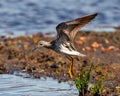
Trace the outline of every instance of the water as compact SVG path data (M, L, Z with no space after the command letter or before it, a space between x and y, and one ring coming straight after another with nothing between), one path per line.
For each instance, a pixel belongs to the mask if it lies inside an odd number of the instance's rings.
M24 78L19 76L11 75L3 74L1 75L0 76L0 96L77 96L78 94L76 89L74 88L76 87L70 87L70 85L69 84L64 82L60 83L59 83L55 80L51 79L53 78L42 79L44 78L40 79Z
M0 35L5 35L3 34L10 33L8 34L14 33L17 37L17 35L21 35L32 34L38 32L53 32L54 35L55 33L55 28L57 24L64 21L73 19L87 14L94 13L99 13L99 14L95 20L88 25L91 26L97 26L101 25L114 26L120 26L120 0L77 0L0 0ZM101 30L103 28L99 28L97 31ZM86 29L90 27L88 27L83 28ZM93 29L91 30L95 29L91 27L90 29Z
M89 25L83 29L91 28L89 29L93 30L95 28L89 26L101 26L99 25L108 26L120 26L120 0L0 0L0 35L11 34L13 33L15 36L33 34L33 33L42 32L53 32L54 35L55 33L55 26L61 22L69 20L88 14L95 13L99 13L99 14L96 18L96 19L89 23ZM65 83L59 83L51 78L47 78L47 80L42 79L42 80L37 79L25 78L18 76L12 75L8 75L2 74L4 75L0 75L0 96L76 96L77 92L75 88L70 88L69 84ZM108 29L104 28L100 28L95 30L100 31L114 31L113 27Z

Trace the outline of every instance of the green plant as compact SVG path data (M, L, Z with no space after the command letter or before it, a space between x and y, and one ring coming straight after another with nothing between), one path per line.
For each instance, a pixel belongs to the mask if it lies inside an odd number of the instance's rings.
M102 88L102 80L99 80L98 82L93 85L90 89L90 92L95 96L100 96L100 95Z
M87 94L88 84L90 80L90 74L93 67L93 64L91 64L91 65L88 71L87 71L82 67L80 71L81 72L80 76L75 77L75 83L76 87L79 92L79 96L85 96L86 92Z

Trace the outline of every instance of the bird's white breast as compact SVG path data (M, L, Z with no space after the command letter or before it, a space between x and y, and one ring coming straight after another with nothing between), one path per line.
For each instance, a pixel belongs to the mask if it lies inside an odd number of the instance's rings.
M65 44L62 45L61 43L60 47L60 51L65 54L72 55L79 55L80 53L76 51L72 50L70 50L63 45Z

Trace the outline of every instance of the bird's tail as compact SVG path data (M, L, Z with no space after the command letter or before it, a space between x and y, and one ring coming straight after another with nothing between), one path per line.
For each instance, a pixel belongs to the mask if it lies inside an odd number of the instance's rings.
M81 57L85 57L87 56L81 53L79 53L79 56Z

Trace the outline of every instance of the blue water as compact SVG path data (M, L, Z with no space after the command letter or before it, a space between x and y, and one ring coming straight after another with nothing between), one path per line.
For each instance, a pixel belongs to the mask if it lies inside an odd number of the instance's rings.
M85 15L98 12L99 14L95 20L88 24L90 25L87 26L97 26L101 25L114 26L120 26L120 0L0 0L0 35L3 35L7 33L13 33L16 35L21 35L32 34L38 32L52 32L54 35L56 25L64 21L69 20Z
M44 78L39 79L25 78L19 76L11 75L4 74L0 75L0 96L78 96L78 93L76 89L74 88L76 87L70 87L70 85L69 84L64 82L60 83L59 83L55 80L51 79L53 78L48 78L44 79Z

